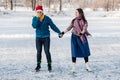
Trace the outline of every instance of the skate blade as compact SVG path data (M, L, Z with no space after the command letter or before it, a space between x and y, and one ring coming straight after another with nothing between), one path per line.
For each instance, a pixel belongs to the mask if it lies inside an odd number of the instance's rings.
M40 72L40 70L36 70L36 72Z
M91 70L85 69L89 72L94 72Z

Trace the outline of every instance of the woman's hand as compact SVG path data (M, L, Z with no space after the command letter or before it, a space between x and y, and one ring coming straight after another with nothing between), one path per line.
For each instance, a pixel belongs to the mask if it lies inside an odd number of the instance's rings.
M80 33L79 36L82 36L83 34L84 33Z

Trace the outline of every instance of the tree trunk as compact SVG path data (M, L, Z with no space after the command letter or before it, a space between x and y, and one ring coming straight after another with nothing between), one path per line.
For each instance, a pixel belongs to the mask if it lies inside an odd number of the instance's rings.
M50 12L51 1L49 0L49 10Z
M109 0L107 2L107 11L109 11Z
M32 10L35 10L36 2L36 0L32 0L31 3L32 1Z
M112 10L115 10L115 4L114 0L113 1L113 5Z
M60 0L60 8L59 9L61 13L62 10L62 0Z
M4 8L7 9L8 7L8 2L9 1L5 0L5 4Z
M13 0L10 0L10 9L13 10Z

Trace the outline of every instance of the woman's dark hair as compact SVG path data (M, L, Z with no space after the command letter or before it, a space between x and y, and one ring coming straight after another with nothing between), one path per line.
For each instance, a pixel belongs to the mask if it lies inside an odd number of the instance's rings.
M81 8L77 8L79 9L75 9L80 13L78 14L81 14L82 19L86 22L87 22L86 18L85 18L83 10Z

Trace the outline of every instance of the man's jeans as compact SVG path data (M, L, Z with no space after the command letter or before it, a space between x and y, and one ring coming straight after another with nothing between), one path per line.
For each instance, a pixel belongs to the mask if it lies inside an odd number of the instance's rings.
M42 55L42 46L44 46L44 50L46 55L47 61L49 63L51 63L51 55L49 50L50 48L50 38L48 37L46 38L36 38L36 42L37 56L37 65L39 63L40 64L41 63Z

